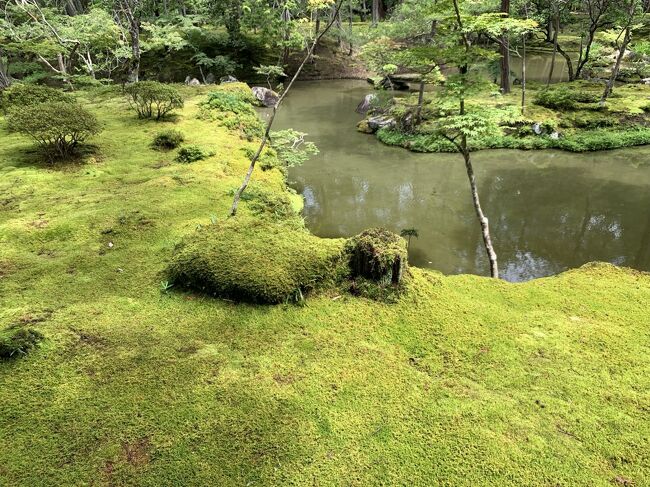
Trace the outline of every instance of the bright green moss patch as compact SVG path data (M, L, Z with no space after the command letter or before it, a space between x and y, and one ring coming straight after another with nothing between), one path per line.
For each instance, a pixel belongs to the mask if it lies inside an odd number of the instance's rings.
M243 149L255 146L219 124L196 118L209 88L180 88L187 103L174 122L137 120L117 88L83 91L73 95L99 118L105 130L93 140L99 151L81 164L59 168L35 163L28 139L4 132L5 121L0 118L0 330L18 322L47 335L46 345L18 360L0 361L0 485L17 486L167 486L367 485L452 486L613 486L618 477L638 486L650 485L649 409L650 371L650 276L606 265L590 266L555 277L515 285L474 276L445 276L411 267L406 291L390 304L355 297L333 288L315 289L302 307L238 304L197 293L160 290L177 243L223 228L229 242L259 265L269 267L277 244L284 255L302 255L298 242L322 256L341 248L343 243L319 240L291 224L286 232L263 237L268 229L295 220L282 203L266 203L291 197L278 170L254 172L250 198L243 200L235 222L226 221L233 189L240 184L249 162ZM188 144L197 144L215 155L191 164L174 164L175 152L151 151L151 139L162 129L182 130Z
M169 271L170 280L179 286L221 297L263 303L278 303L302 298L304 293L315 288L324 282L335 282L336 268L340 263L342 248L342 240L325 240L314 237L303 229L294 229L286 225L262 221L242 223L234 219L221 223L204 227L186 237L176 250Z

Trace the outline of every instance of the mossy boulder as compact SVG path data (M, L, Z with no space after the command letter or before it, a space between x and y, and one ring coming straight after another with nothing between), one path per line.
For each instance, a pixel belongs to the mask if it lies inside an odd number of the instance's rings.
M296 225L259 221L240 221L235 219L201 228L186 238L178 245L169 268L169 277L177 286L202 292L219 297L259 303L280 303L296 298L326 282L334 280L340 266L344 240L319 239Z
M16 357L27 354L30 350L37 346L44 338L41 333L31 328L12 327L4 330L0 331L0 359L7 359Z
M346 251L349 256L349 264L352 279L359 277L373 281L381 285L400 284L407 266L408 258L407 245L405 239L394 233L382 228L372 228L348 240L346 247Z

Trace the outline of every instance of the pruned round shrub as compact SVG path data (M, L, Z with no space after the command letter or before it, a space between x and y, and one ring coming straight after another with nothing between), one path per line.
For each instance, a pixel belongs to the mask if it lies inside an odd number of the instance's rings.
M176 158L176 161L182 163L190 163L202 160L208 157L210 155L200 147L195 145L187 145L182 147L181 147Z
M39 332L30 328L21 328L15 327L0 331L0 358L6 359L27 354L32 349L38 345L45 337Z
M278 303L285 302L328 281L334 281L344 241L317 238L304 230L266 221L249 222L238 220L227 221L201 228L184 239L176 250L169 268L169 279L179 287L191 289L219 297L262 303Z
M131 105L136 111L140 118L153 118L159 120L167 115L172 111L183 107L184 103L179 91L173 86L153 81L141 81L126 86L125 90L129 97L129 101Z
M373 228L366 231L348 240L345 248L349 256L349 263L352 278L359 277L373 281L381 285L399 284L402 278L408 262L408 253L405 239L394 233L382 228Z
M169 129L156 134L152 142L152 148L159 150L171 150L176 148L180 146L184 141L184 136L179 130Z
M10 129L30 137L39 144L49 159L64 159L71 156L80 143L84 142L87 138L100 132L101 128L97 119L94 115L76 103L60 102L48 102L26 107L20 110L12 110L8 117L8 121Z
M0 107L4 113L8 113L11 109L16 108L22 109L29 106L50 102L60 102L73 103L74 99L63 92L59 90L45 86L29 84L15 84L0 92Z

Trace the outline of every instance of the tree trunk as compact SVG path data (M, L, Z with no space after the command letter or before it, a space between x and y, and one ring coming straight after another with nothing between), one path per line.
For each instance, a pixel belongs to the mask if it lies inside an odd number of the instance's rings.
M523 47L522 70L522 87L521 110L523 116L525 114L526 96L526 92L527 70L526 66L527 60L527 53L526 38L526 34L523 37Z
M415 120L415 121L418 126L421 122L422 111L424 102L425 89L426 85L423 74L420 84L419 89L418 105Z
M372 25L373 27L377 27L379 22L380 14L380 7L379 5L381 0L372 0Z
M555 19L555 26L553 38L553 51L550 69L547 81L547 87L550 85L553 77L555 66L556 58L558 50L559 21L559 13L557 13Z
M464 159L471 190L474 207L481 226L483 240L490 265L490 273L492 278L499 278L497 256L492 243L489 227L489 222L482 209L477 189L476 180L471 161L470 153L467 147L466 137L464 135L461 145L464 148L462 154Z
M623 41L620 47L620 50L617 56L616 62L606 86L600 101L600 106L604 106L608 98L611 94L613 90L616 79L620 71L621 64L623 59L625 55L626 50L632 38L631 31L631 26L626 27Z
M0 49L0 90L6 88L10 86L12 82L12 78L9 76L8 72L7 63L4 61L2 49Z
M509 41L508 37L504 35L500 40L501 56L500 68L501 76L501 86L500 86L502 93L507 94L511 92L510 73L510 64ZM510 0L501 0L501 12L505 14L505 16L509 16L510 12Z
M354 16L352 0L350 0L349 5L349 15L348 19L349 37L349 47L348 56L352 56L354 51L353 36L353 16Z

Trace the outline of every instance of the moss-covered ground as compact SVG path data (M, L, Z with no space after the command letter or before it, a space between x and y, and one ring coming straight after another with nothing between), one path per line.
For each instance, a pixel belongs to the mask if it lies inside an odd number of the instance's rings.
M650 276L605 265L590 266L551 278L516 285L474 276L447 276L412 268L407 292L394 304L383 304L327 290L309 297L304 305L257 306L218 300L172 289L163 292L160 282L175 245L199 226L224 218L247 164L243 140L234 132L195 117L201 94L186 92L186 107L173 123L139 121L115 93L90 92L79 95L106 127L93 141L97 151L82 164L49 167L39 162L27 140L0 130L0 324L32 327L47 338L25 357L0 362L0 484L10 486L119 485L326 485L571 486L650 485ZM157 131L173 126L214 156L191 164L173 163L174 153L156 152L147 147ZM279 194L286 190L279 170L255 172L253 188ZM249 202L243 202L238 219L256 219Z

